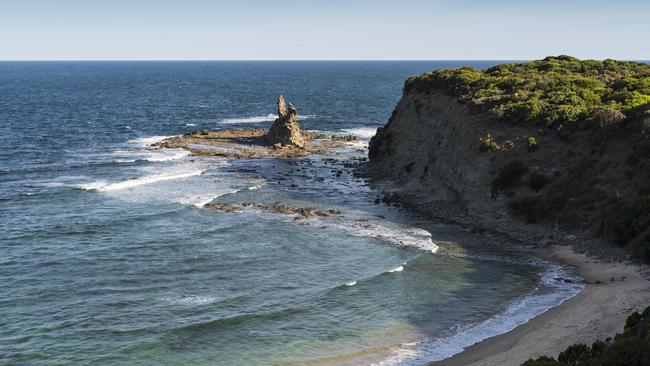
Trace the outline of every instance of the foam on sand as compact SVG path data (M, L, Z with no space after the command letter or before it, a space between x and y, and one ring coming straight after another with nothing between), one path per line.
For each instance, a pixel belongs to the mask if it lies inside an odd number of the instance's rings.
M400 365L404 366L419 365L441 360L462 352L465 348L491 337L505 333L526 322L538 315L560 304L578 294L585 287L576 279L569 283L557 280L557 278L572 278L562 266L550 265L547 270L540 274L542 283L552 291L542 291L538 288L529 295L513 301L501 312L494 316L481 322L454 328L449 330L447 335L438 338L428 339L413 343L404 343L392 350L392 355L387 359L373 365Z

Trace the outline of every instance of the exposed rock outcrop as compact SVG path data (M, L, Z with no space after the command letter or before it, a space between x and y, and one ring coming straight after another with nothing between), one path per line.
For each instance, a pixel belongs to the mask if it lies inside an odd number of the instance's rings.
M195 156L218 156L230 158L262 158L266 157L287 158L296 158L314 154L327 155L330 150L344 147L347 142L357 140L357 136L347 135L334 135L311 132L301 133L297 118L297 111L291 104L287 105L283 96L280 96L277 101L278 117L269 131L262 129L225 129L213 131L203 130L195 131L182 135L170 137L151 145L155 148L179 148L188 150ZM314 140L317 143L309 143Z
M488 214L497 219L507 216L505 201L500 196L498 200L491 199L490 186L493 171L497 171L501 162L492 154L481 153L480 148L481 138L493 132L497 122L472 113L468 107L443 94L426 95L417 93L406 93L398 104L388 124L379 130L371 140L369 148L369 171L372 176L394 182L399 189L398 193L412 195L414 201L436 205L442 203L458 204L462 209L478 215ZM527 131L520 131L521 136L526 136Z
M531 242L548 243L547 239L586 243L581 248L596 254L614 255L616 248L594 244L594 239L604 239L617 244L628 242L643 249L650 235L643 234L632 242L629 223L644 212L643 200L631 182L647 182L645 168L650 160L650 143L645 132L644 115L629 120L619 111L605 111L588 131L574 131L570 136L528 123L512 124L497 120L495 115L478 109L439 89L422 90L406 88L386 127L378 129L369 146L369 163L364 170L377 183L394 195L396 201L431 216L470 225ZM633 254L650 259L650 255L638 248ZM639 226L649 234L649 226ZM569 232L578 236L567 236Z
M460 221L473 223L504 233L514 226L508 205L511 199L537 193L528 184L531 175L553 178L556 171L565 171L567 167L566 157L572 153L589 151L582 141L571 144L562 143L557 136L531 127L505 126L493 118L473 112L470 107L443 93L435 92L429 93L405 92L387 125L379 130L371 140L369 148L370 163L365 170L377 182L384 181L400 201L434 217L447 218L451 215ZM507 184L497 185L498 178L513 160L526 167L526 172L513 178L513 189ZM528 136L536 136L537 143L542 145L535 153L530 153ZM498 145L497 149L483 149L486 138ZM531 232L537 232L535 228L530 227Z
M278 111L278 117L274 122L265 138L267 143L274 146L278 144L282 145L286 145L299 148L305 148L306 144L305 138L301 135L300 127L297 120L297 111L291 103L288 104L288 110L286 105L285 98L281 95L278 99L277 103Z
M297 208L278 203L271 204L255 203L230 204L228 203L210 203L204 207L214 209L218 211L230 213L238 213L247 208L255 209L273 213L292 215L298 215L297 219L307 219L317 217L341 216L341 212L337 209L321 210L311 207L303 207Z

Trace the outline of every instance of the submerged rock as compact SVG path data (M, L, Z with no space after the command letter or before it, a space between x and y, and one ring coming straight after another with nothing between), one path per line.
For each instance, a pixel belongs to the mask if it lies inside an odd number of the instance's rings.
M335 209L330 209L327 211L322 210L312 207L300 207L298 208L279 203L269 204L246 202L248 203L235 204L223 203L225 204L213 203L207 204L204 207L227 213L240 213L243 208L249 208L256 209L268 212L290 215L297 215L297 219L306 219L316 217L340 216L342 211Z
M287 145L292 147L305 148L306 142L300 131L300 127L297 120L297 111L293 105L290 102L287 109L284 97L280 95L277 102L278 110L278 118L276 119L265 137L266 141L268 145L277 146Z

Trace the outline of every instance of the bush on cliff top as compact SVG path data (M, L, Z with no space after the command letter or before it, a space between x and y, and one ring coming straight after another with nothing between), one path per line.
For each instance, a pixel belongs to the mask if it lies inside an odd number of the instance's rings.
M559 56L537 61L496 65L483 71L469 67L438 70L408 79L405 85L405 92L413 90L423 92L439 90L492 115L500 120L515 124L529 124L552 127L565 134L576 129L586 129L598 124L615 122L641 107L645 110L650 110L650 65L635 62L580 60L567 56Z
M522 366L597 366L601 365L612 366L639 366L650 365L650 306L640 314L636 312L628 317L625 326L623 333L616 334L613 339L609 338L604 341L595 341L591 347L583 344L575 344L570 346L564 351L560 353L557 360L550 357L544 356L525 362Z
M600 236L627 249L633 256L650 262L650 65L636 62L580 60L565 55L536 61L502 64L481 71L470 67L439 70L408 79L405 85L405 93L442 93L454 97L477 113L490 116L503 123L504 130L511 126L524 126L534 128L544 134L544 129L553 130L564 142L569 140L581 154L569 153L558 166L550 167L556 171L553 177L532 174L527 178L530 191L525 192L519 181L526 172L517 160L528 160L507 149L502 149L490 135L481 139L480 151L513 155L492 180L492 197L504 190L512 199L509 203L510 212L532 223L551 223L567 230L579 230L587 235ZM538 149L537 138L529 135L525 151L534 159L544 159L545 152ZM568 149L559 147L556 152ZM552 148L545 153L554 153Z

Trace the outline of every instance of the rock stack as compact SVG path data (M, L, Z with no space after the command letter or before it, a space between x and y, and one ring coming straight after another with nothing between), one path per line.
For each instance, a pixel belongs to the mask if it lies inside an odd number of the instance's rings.
M265 135L266 141L269 145L278 146L288 146L300 148L305 148L306 142L300 131L300 127L297 120L297 110L290 102L287 109L284 97L282 95L278 97L277 105L278 109L278 117L274 122L266 136Z

